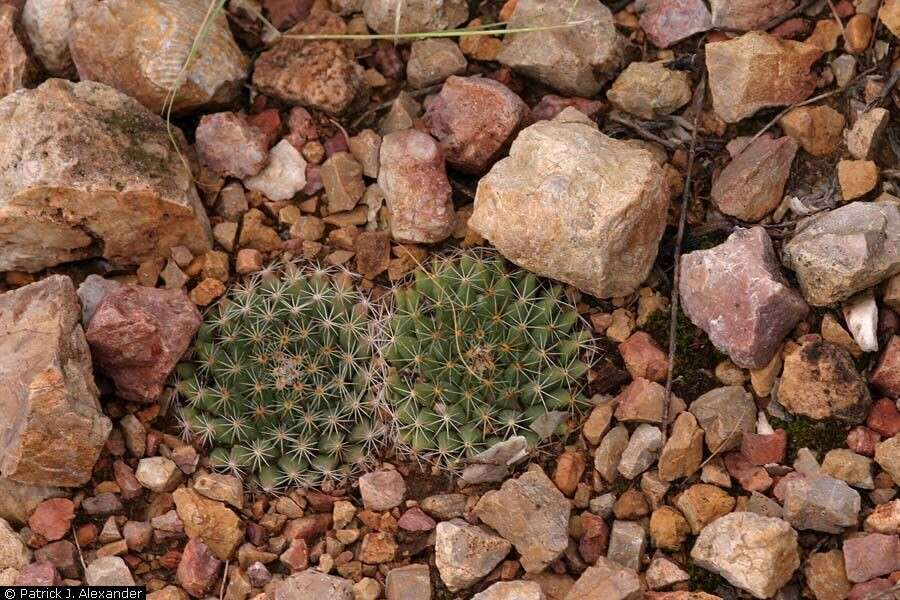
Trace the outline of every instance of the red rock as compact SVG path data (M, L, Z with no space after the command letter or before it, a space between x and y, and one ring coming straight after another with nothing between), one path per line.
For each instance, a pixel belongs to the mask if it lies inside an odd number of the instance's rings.
M155 289L131 284L124 284L103 298L87 327L86 334L96 368L111 378L115 384L118 395L127 400L138 402L152 402L158 399L173 368L187 349L202 320L198 310L182 290Z
M220 176L242 178L257 175L265 165L268 157L268 142L264 132L249 124L245 115L231 112L203 115L196 130L196 149L201 162Z
M321 175L321 167L318 165L308 164L306 170L306 176L307 182L302 192L307 195L313 195L323 190L324 186Z
M63 577L72 578L78 578L80 574L80 564L77 557L77 548L73 543L67 540L61 540L47 545L35 551L35 557L36 561L41 562L45 561L51 563Z
M640 25L650 41L659 48L666 48L692 35L709 30L712 26L711 15L705 3L701 0L649 0L640 19Z
M289 28L308 16L314 0L264 0L263 4L263 8L269 20L277 29L282 30Z
M58 586L63 583L56 569L52 563L48 561L38 561L25 566L19 573L15 580L14 585L19 586Z
M184 549L176 573L176 578L182 588L192 596L202 598L210 591L217 578L221 562L204 543L195 538L189 540Z
M668 361L666 353L659 347L650 335L642 331L638 331L629 337L626 341L619 344L618 349L629 372L634 378L642 378L658 382L662 382L666 380L668 372Z
M423 120L431 134L439 141L446 153L447 162L452 166L467 173L480 174L487 170L505 150L528 113L528 107L517 95L504 85L488 78L449 76L439 94L429 99Z
M566 449L559 458L553 476L553 480L558 489L564 494L571 497L574 494L584 472L586 467L586 461L584 455L576 450Z
M732 161L714 180L710 196L721 212L748 222L757 222L775 209L781 203L786 182L790 173L791 164L799 147L797 142L788 135L776 139L761 137L735 157Z
M877 366L870 376L870 384L888 396L895 399L900 398L900 336L894 335L889 342L882 355Z
M308 565L308 548L306 542L302 539L298 538L291 541L289 547L279 557L280 561L288 567L293 572L305 570Z
M313 514L289 521L284 529L283 536L287 539L303 539L308 542L319 535L323 534L331 528L332 524L332 515L330 514Z
M543 120L551 120L566 108L571 107L576 109L588 116L592 117L603 108L604 105L602 101L578 97L564 97L552 94L547 94L541 98L537 105L532 109L529 118L529 122L535 122Z
M724 460L725 465L730 475L738 480L741 486L748 491L754 491L762 493L771 488L774 482L763 467L753 465L739 452L732 452L725 455Z
M268 147L274 146L280 136L282 121L279 110L271 108L247 117L248 123L259 130L264 134Z
M600 556L604 556L607 550L609 539L610 531L609 527L604 520L600 517L591 513L586 512L581 515L582 528L584 532L579 542L579 553L584 561L590 564L594 564Z
M805 19L799 18L791 18L770 31L771 34L781 38L792 39L797 39L805 36L810 32L811 26L810 22Z
M883 398L874 403L867 417L866 424L870 429L886 437L892 437L900 432L900 412L897 408L895 402L886 398Z
M421 509L417 507L413 507L408 510L398 519L397 524L400 529L413 532L421 532L434 530L436 522Z
M48 541L60 540L68 534L71 523L75 515L73 502L66 498L53 498L42 502L38 505L28 520L29 527Z
M95 541L99 534L99 530L95 523L87 523L80 526L76 529L75 537L81 547L88 547Z
M387 41L381 41L377 43L375 52L372 57L372 63L377 70L387 78L397 79L404 73L404 64L399 55L397 47L393 42Z
M121 494L124 499L132 499L141 495L143 488L135 476L134 472L128 464L120 460L116 460L113 464L113 469L116 482L121 490Z
M866 535L845 539L843 543L843 551L846 573L849 580L855 583L861 583L880 576L889 574L900 567L898 556L900 552L900 538L896 535L888 535L877 533L871 533Z
M772 19L785 13L794 6L794 0L711 0L712 14L712 25L717 28L747 31L758 29Z
M288 127L290 132L286 138L299 152L307 142L319 139L319 133L318 128L312 116L305 108L297 106L292 108L288 118Z
M869 600L873 597L878 598L877 592L882 592L893 587L894 583L890 580L886 578L879 578L854 585L847 596L847 600Z
M847 444L848 448L859 454L871 457L875 455L875 448L881 439L880 435L867 427L863 426L856 426L848 433L847 440Z
M760 466L773 463L780 464L784 460L787 447L787 433L782 429L777 429L774 434L765 435L745 432L742 437L741 448L741 453L750 464Z
M446 239L456 226L451 187L446 173L444 154L437 142L428 134L415 130L405 130L392 133L384 137L380 151L380 168L378 182L384 194L390 214L391 234L396 241L415 243L435 243Z
M349 152L349 146L347 138L342 132L338 132L327 139L324 143L324 148L326 152L326 156L329 157L342 152Z
M758 369L766 366L778 350L783 339L808 312L808 308L802 297L791 288L782 274L769 237L761 226L747 230L739 229L732 234L725 243L709 250L695 251L684 256L681 267L680 293L684 310L694 324L706 331L715 346L728 354L734 363L741 367Z

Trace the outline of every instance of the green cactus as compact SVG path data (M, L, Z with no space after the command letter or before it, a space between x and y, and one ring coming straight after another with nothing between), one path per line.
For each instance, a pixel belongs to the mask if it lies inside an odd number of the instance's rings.
M180 419L186 433L213 447L209 457L214 467L247 476L265 490L272 491L289 485L318 486L327 481L338 483L368 465L384 443L386 430L378 394L382 377L376 347L379 318L377 307L355 290L348 274L321 270L309 271L290 264L238 286L209 312L187 361L178 366L178 389L183 402Z
M416 271L414 284L395 292L393 313L387 325L388 337L383 355L390 369L386 384L386 399L394 415L395 434L401 446L414 455L449 468L502 439L522 434L535 444L538 436L531 428L536 419L553 411L570 411L583 402L580 383L589 367L580 358L590 344L590 333L579 325L579 318L573 307L567 303L559 286L544 285L535 275L516 269L507 271L504 259L490 255L465 254L456 258L436 258L429 268Z

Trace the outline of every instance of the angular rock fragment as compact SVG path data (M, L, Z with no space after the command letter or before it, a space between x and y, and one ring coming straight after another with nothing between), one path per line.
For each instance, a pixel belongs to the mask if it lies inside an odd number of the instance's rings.
M222 503L201 496L191 489L182 487L176 490L173 496L178 514L184 525L185 531L190 538L195 538L205 543L213 554L221 560L229 560L244 538L245 525L236 514Z
M783 518L798 530L812 530L830 533L841 533L843 529L857 524L861 503L860 495L844 482L828 476L820 477L803 477L789 480L784 487Z
M93 0L15 0L10 4L15 8L22 8L21 21L28 38L28 43L35 57L46 72L53 77L71 78L76 74L68 42L75 21L97 3Z
M642 62L636 61L630 63L616 79L607 94L607 98L615 108L643 119L650 120L672 114L691 100L690 78L687 73L666 68L663 61L651 62Z
M826 156L835 152L840 143L845 121L844 116L839 112L827 105L807 107L799 107L792 110L778 121L785 134L799 142L805 151L815 156Z
M644 590L637 572L604 557L600 557L594 566L588 567L567 593L564 600L641 600L644 595Z
M366 0L363 4L363 13L367 25L375 31L382 34L431 32L455 28L465 22L469 16L468 5L465 0L407 0L400 6L395 0Z
M659 48L666 48L690 36L710 29L712 25L710 12L703 0L649 0L640 19L640 25L651 42Z
M869 379L871 385L891 398L900 399L900 336L894 335L887 344L884 351L875 368L871 373Z
M412 88L420 89L442 82L452 75L459 75L466 70L467 62L458 45L452 40L444 38L433 38L412 42L409 59L406 66L407 80Z
M436 528L435 555L435 562L442 580L449 590L455 592L472 586L485 576L506 557L512 547L509 542L482 529L459 519L438 523Z
M662 450L659 460L659 478L667 482L693 475L700 467L703 455L703 446L704 432L698 425L696 418L689 412L685 411L678 415L672 427L671 434Z
M265 165L268 155L268 141L264 132L250 124L245 115L231 112L223 112L204 115L200 120L195 132L197 153L202 163L221 176L226 177L244 178L257 175Z
M755 430L756 422L756 407L751 394L739 386L729 386L715 389L699 397L690 405L689 410L695 417L705 433L706 445L710 452L720 453L740 446L743 432L751 432Z
M782 15L794 7L794 0L711 0L712 16L713 27L746 31L757 29L774 18Z
M24 40L24 36L18 27L17 18L18 12L15 7L7 4L0 4L0 98L24 88L30 87L35 81L38 75L37 66L28 54Z

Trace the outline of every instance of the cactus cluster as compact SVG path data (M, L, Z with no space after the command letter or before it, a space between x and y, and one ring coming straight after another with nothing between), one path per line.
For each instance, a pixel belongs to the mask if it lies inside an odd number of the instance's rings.
M373 305L355 289L349 276L319 270L310 272L290 264L276 274L270 273L237 287L207 315L188 360L178 366L178 390L183 402L180 418L186 433L213 447L209 458L215 467L245 475L265 490L275 490L289 485L318 486L327 480L338 483L363 468L378 453L386 433L377 395L380 379L376 348L378 316Z
M535 275L516 269L508 271L503 258L468 254L453 258L436 258L429 267L417 270L413 284L395 292L393 312L387 324L388 333L384 356L390 368L385 387L386 400L393 413L398 443L412 453L449 467L499 441L520 434L536 444L538 436L532 427L536 420L554 411L569 411L585 401L580 394L580 382L588 367L580 358L590 342L590 334L580 326L576 310L564 299L561 287L545 285Z

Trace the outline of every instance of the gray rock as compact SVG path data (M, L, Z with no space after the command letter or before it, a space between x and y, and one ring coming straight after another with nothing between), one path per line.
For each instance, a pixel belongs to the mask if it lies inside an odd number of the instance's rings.
M648 424L641 424L635 430L630 437L628 445L622 454L618 467L618 472L627 479L633 479L651 467L656 461L663 444L661 429Z
M78 286L77 293L81 303L82 309L82 325L86 326L89 322L99 304L108 293L120 287L121 283L115 280L107 279L95 274L91 274Z
M628 445L629 439L628 429L625 426L620 424L608 432L601 441L595 453L594 462L594 466L606 482L610 483L615 479L621 459L623 453Z
M133 586L135 583L133 576L125 562L120 556L105 556L95 559L92 563L88 565L85 571L85 580L88 585L93 586Z
M610 534L607 558L635 571L639 571L641 567L641 558L644 552L646 540L646 532L640 524L634 521L615 520Z
M527 458L527 439L522 436L517 436L498 443L477 455L470 460L470 465L466 467L461 475L461 479L468 484L472 485L503 480L509 475L509 468Z
M803 295L809 303L815 306L823 306L846 300L856 293L879 283L900 272L900 206L892 202L854 202L831 211L810 218L784 247L782 258L785 265L796 273Z
M90 354L80 322L81 309L71 278L54 275L0 296L0 404L4 417L0 430L0 475L17 482L32 485L67 487L77 487L90 479L93 467L111 429L111 423L102 413L98 400L98 391L94 381Z
M689 410L696 418L705 433L706 444L710 452L720 453L734 448L740 445L743 432L754 432L756 425L756 407L751 394L739 386L727 386L712 390L696 399L690 406Z
M411 87L418 89L427 87L442 82L450 76L464 73L467 67L467 61L456 42L450 39L442 38L433 38L412 42L409 59L407 63L407 79Z
M466 0L405 0L398 19L397 11L401 5L394 0L364 0L363 13L367 25L375 31L382 34L399 33L416 33L452 29L466 21L469 15L468 6Z
M799 548L796 533L787 522L777 518L765 517L750 512L736 512L725 515L704 528L698 537L691 552L691 556L697 565L721 575L733 585L761 599L770 598L789 580L800 564Z
M546 598L540 586L537 582L529 581L508 581L496 583L484 591L472 597L472 600L545 600Z
M431 600L431 593L432 589L429 566L422 564L413 564L408 566L391 569L387 575L385 585L386 600Z
M452 593L472 586L485 576L506 557L513 545L502 538L489 533L483 529L469 524L459 519L438 523L436 528L435 549L435 563L443 582Z
M19 570L23 568L31 562L32 554L21 539L4 519L0 518L0 570L8 568Z
M570 503L543 471L536 467L516 479L506 480L500 490L487 492L476 505L475 511L481 521L494 529L507 540L513 543L520 555L520 562L527 573L541 572L564 552L568 543L568 525L571 508Z
M197 256L212 248L210 225L188 169L172 147L164 121L132 99L104 85L92 82L73 83L52 78L34 90L21 90L0 100L0 271L19 270L34 272L65 262L101 256L116 264L135 265L152 258L167 257L172 246L185 245ZM47 188L55 190L50 199L46 196ZM179 131L175 130L176 139L184 141Z
M491 241L507 259L538 274L565 282L598 297L624 296L634 292L647 277L654 261L665 224L668 201L668 187L661 168L649 152L622 141L606 137L582 113L568 108L552 121L541 121L523 130L512 144L509 157L499 161L479 183L469 227Z
M511 34L504 37L504 45L497 57L498 61L524 75L538 80L569 96L593 97L600 89L605 76L613 72L623 61L624 39L617 33L611 11L598 0L582 0L576 4L556 2L551 0L519 0L508 24L508 28L525 28L558 25L569 22L588 21L577 26Z
M37 506L46 499L66 496L67 492L61 488L50 486L22 484L5 478L0 477L0 519L4 519L15 525L22 525L26 523L28 518Z
M588 567L567 593L563 600L640 600L645 596L638 573L604 557L599 557L594 566Z
M275 586L274 596L275 600L354 600L353 587L351 582L345 579L328 575L314 570L307 570L293 575L282 581Z
M784 487L783 518L798 530L811 530L829 533L841 533L843 529L857 524L861 503L860 495L843 481L827 476L790 479Z

